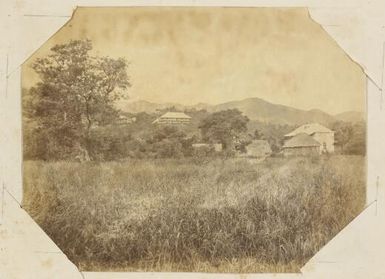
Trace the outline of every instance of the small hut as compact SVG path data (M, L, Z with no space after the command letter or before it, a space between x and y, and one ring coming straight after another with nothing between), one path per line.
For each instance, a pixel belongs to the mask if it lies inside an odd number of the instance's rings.
M245 156L251 158L264 158L269 156L273 153L269 144L266 140L253 140L250 144L246 146L246 152Z
M321 144L306 133L300 133L287 140L283 146L283 154L286 156L293 156L291 155L298 156L317 155L319 154L320 146Z

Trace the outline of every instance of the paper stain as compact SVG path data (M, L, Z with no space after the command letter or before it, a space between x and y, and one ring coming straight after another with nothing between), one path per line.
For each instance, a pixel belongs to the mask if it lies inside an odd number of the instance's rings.
M53 264L52 259L50 258L46 259L48 260L43 260L41 263L42 267L48 269L52 268Z

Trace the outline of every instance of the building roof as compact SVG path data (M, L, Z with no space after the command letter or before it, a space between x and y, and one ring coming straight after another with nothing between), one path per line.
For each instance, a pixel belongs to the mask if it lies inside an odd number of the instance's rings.
M303 147L316 147L320 146L320 143L307 134L305 133L302 133L298 134L288 140L287 140L283 146L283 148Z
M269 144L266 140L253 140L251 143L246 146L246 154L249 156L261 156L272 153L272 151Z
M306 124L299 127L290 133L285 135L285 137L292 137L298 134L304 133L308 135L311 135L315 133L332 133L333 131L325 127L320 124L316 123L309 123L311 124Z
M184 113L180 112L168 112L159 117L162 118L169 118L186 119L190 119L192 118Z

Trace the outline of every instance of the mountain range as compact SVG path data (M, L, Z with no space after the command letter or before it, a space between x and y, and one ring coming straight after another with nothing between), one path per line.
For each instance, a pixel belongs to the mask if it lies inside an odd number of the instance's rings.
M168 108L172 108L176 111L184 111L194 109L198 110L203 109L212 112L229 109L238 109L246 115L251 120L255 120L267 123L297 125L311 122L315 122L327 125L332 123L338 120L348 122L353 122L363 121L365 118L363 112L349 111L334 115L329 114L318 109L304 110L282 105L270 103L260 98L248 98L243 100L226 102L221 104L213 105L202 103L190 106L187 106L176 103L155 103L142 100L134 101L121 101L117 104L118 108L124 112L136 113L141 112L154 113L160 110L164 110Z

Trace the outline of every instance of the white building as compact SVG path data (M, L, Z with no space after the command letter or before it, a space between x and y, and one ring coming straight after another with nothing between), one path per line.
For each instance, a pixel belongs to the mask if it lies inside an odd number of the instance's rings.
M306 134L313 138L314 140L320 144L319 147L319 153L333 153L334 151L334 131L331 130L317 123L312 123L310 124L306 124L301 126L285 136L285 141L287 141L296 136L300 134Z
M191 117L181 112L168 112L158 118L154 121L151 123L156 124L189 124L191 121Z

